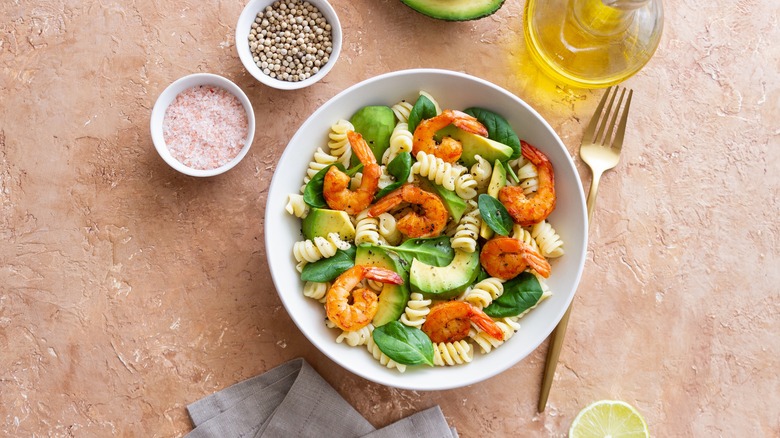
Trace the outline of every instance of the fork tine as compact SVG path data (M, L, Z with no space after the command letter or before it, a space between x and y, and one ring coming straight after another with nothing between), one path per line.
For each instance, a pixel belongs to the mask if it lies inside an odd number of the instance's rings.
M610 91L614 88L614 92L611 97L608 106L603 115L602 122L599 127L596 134L593 139L593 143L604 143L608 137L603 137L604 133L608 126L610 122L609 117L612 112L614 102L620 87L610 87ZM619 110L619 104L618 107Z
M613 87L609 87L604 94L594 113L590 122L583 135L583 139L586 139L586 141L595 141L596 136L594 136L599 120L601 116L602 110Z
M633 91L632 89L629 89L628 97L626 103L623 113L621 117L620 124L615 135L613 143L613 147L619 152L621 151L625 132Z
M602 144L609 146L611 140L613 136L614 131L617 124L616 122L626 93L626 89L624 87L621 91L620 97L611 118L609 120L608 125L608 130L603 140Z

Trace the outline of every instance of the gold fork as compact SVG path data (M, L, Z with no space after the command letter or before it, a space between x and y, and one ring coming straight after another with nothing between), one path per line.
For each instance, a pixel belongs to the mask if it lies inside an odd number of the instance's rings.
M590 226L600 179L604 171L614 168L619 162L633 90L628 90L625 106L621 109L627 90L616 87L610 87L604 94L583 136L580 151L580 158L590 167L592 174L592 180L587 200L588 224ZM543 412L545 408L569 319L571 308L571 304L550 337L538 408L538 412ZM618 92L620 96L618 102L614 105ZM603 108L608 100L607 110Z

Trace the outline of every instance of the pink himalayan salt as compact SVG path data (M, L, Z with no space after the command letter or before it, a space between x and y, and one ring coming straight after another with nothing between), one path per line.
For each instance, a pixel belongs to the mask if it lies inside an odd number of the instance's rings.
M180 93L168 107L163 120L163 138L172 156L181 163L193 169L206 170L217 168L229 162L238 155L245 144L248 132L248 120L244 107L236 96L220 87L199 85L188 89Z

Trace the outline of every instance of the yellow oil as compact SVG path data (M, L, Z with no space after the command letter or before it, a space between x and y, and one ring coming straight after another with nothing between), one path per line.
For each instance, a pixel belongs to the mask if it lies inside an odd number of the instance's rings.
M601 0L527 0L524 18L525 41L531 57L543 72L555 81L578 88L596 88L605 87L622 82L636 73L650 60L660 40L662 20L661 0L649 1L644 8L626 10L605 5Z

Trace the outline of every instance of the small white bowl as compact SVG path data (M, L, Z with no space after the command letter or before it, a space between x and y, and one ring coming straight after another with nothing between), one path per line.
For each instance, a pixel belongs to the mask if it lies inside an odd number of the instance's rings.
M253 109L250 101L244 92L234 83L228 79L218 75L206 73L198 73L182 77L171 84L160 94L152 110L150 125L152 139L157 151L164 161L177 171L187 175L199 177L208 177L224 173L238 164L248 152L253 142L255 131L255 118ZM163 122L167 108L181 92L194 86L207 85L216 86L226 90L239 99L245 109L248 123L247 127L248 131L245 144L236 157L227 163L217 168L204 170L191 168L185 165L172 156L165 142L163 135Z
M294 82L277 79L264 74L260 68L255 64L249 45L248 38L252 24L258 13L268 6L272 5L276 0L251 0L245 7L239 17L236 28L236 46L239 57L247 71L260 82L277 89L288 90L300 89L312 85L325 77L335 64L340 54L342 43L342 32L339 20L333 7L325 0L306 0L320 11L332 28L332 51L326 64L320 67L319 71L305 80Z

